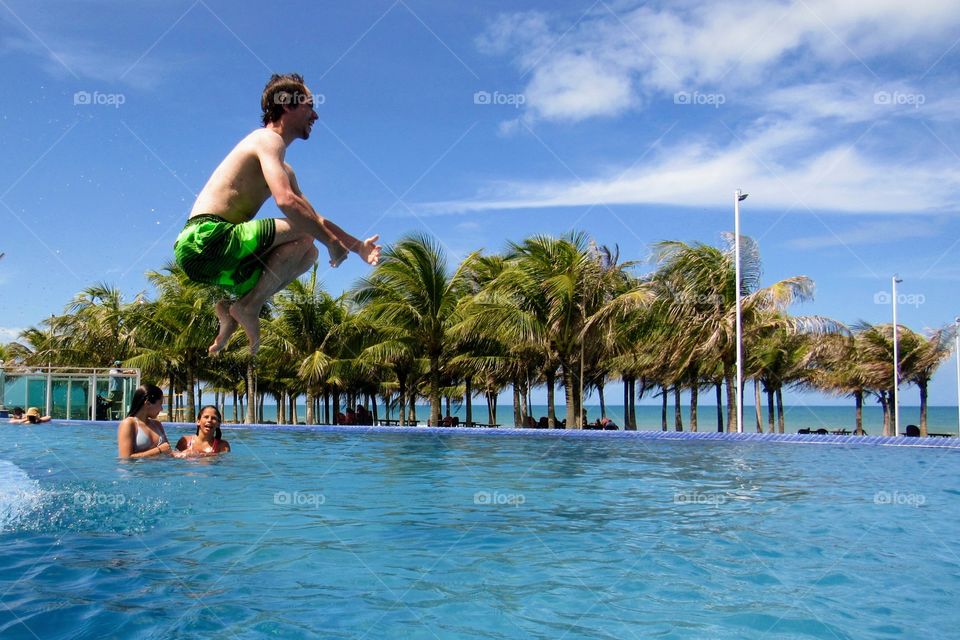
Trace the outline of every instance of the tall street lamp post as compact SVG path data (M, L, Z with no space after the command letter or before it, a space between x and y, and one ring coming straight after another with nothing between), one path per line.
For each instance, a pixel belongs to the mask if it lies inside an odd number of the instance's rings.
M895 273L892 279L892 302L893 324L893 370L894 374L893 381L894 403L894 422L893 437L897 436L900 431L899 416L899 372L898 341L897 304L897 299L896 284L902 282Z
M743 433L743 410L742 391L743 387L742 374L742 318L741 295L741 271L740 248L740 202L747 198L749 194L743 194L739 188L735 193L735 243L736 317L736 401L737 433Z

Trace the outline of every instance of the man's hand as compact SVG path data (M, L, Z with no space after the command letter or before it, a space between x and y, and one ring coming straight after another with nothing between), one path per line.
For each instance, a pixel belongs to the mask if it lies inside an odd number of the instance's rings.
M370 265L375 266L378 264L382 247L375 242L379 239L379 235L374 235L363 242L358 252L361 258Z

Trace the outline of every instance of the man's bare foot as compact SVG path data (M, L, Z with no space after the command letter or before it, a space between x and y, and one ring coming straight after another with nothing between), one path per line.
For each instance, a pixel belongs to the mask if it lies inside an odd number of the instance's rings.
M219 331L213 343L209 347L207 352L211 355L215 355L225 348L231 336L236 330L238 326L237 320L232 317L230 313L230 306L228 300L221 300L215 306L215 312L219 322Z
M246 333L250 347L251 355L256 355L259 348L260 332L259 309L253 311L241 305L239 301L233 304L230 308L229 313L240 325Z
M332 267L337 268L349 255L349 250L338 240L327 245L330 258L329 263Z
M374 235L364 241L359 252L358 253L364 261L373 266L376 266L379 262L381 250L381 246L376 243L379 238L379 235Z

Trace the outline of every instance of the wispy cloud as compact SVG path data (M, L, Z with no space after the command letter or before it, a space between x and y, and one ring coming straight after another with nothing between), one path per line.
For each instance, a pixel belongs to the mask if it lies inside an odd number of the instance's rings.
M955 207L960 189L960 169L956 165L912 164L908 166L869 158L844 143L835 144L798 159L783 151L803 144L811 134L809 127L795 123L771 122L721 146L709 141L687 140L659 150L649 164L621 172L615 171L605 175L556 181L510 181L488 186L474 198L424 204L426 213L454 213L491 210L592 205L596 204L619 205L663 204L677 206L714 206L738 186L748 187L755 207L766 209L816 209L842 212L913 213L944 211Z
M24 329L23 328L9 327L0 327L0 343L5 343L17 340L20 334Z
M935 237L941 234L944 226L941 221L906 219L878 219L860 223L843 230L836 230L835 233L794 238L784 243L789 247L801 250L810 250L826 248L884 243L900 243L906 240Z

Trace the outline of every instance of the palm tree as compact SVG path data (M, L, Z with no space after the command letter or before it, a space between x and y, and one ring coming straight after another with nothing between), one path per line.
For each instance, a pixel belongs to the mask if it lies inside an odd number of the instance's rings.
M693 358L705 363L720 362L727 389L727 426L729 431L737 431L736 395L734 379L736 354L735 316L736 282L732 234L724 234L727 247L723 250L703 244L690 245L675 240L655 244L655 257L660 266L656 275L668 292L664 312L669 322L677 326L684 338L684 346L680 349ZM747 328L759 313L786 308L791 303L812 298L814 286L812 280L804 276L791 277L765 287L760 288L761 268L759 249L755 242L745 236L741 241L741 304L744 324Z
M920 432L923 437L927 437L927 416L928 388L929 382L936 370L952 353L952 342L956 334L954 325L948 325L932 332L928 338L907 329L909 333L913 334L914 339L907 342L908 346L912 343L914 348L905 352L901 363L904 379L917 385L920 393Z
M335 299L320 287L316 264L307 277L295 280L275 297L275 315L265 326L263 350L258 359L271 363L278 372L282 371L283 388L290 390L301 381L306 394L306 423L315 425L318 419L314 414L314 401L318 392L323 388L333 355L328 349L327 339L333 329L344 321L346 313L341 302Z
M426 360L432 424L439 424L441 407L440 397L444 363L442 359L456 321L455 312L458 302L468 291L463 262L452 274L448 272L446 260L442 250L436 241L424 235L413 235L384 250L380 263L369 277L364 278L354 292L354 298L362 307L362 314L372 322L390 326L396 333L388 338L392 344L402 343L406 349L414 346Z

